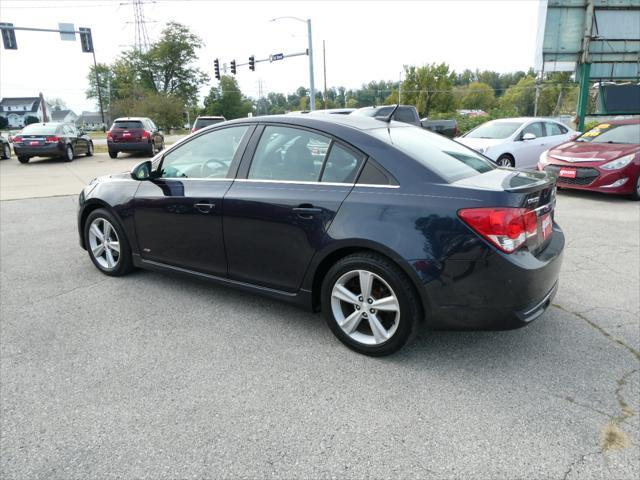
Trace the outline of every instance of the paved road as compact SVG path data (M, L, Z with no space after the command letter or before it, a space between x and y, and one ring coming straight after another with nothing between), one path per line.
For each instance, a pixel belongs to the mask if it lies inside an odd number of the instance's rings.
M567 233L568 243L560 291L551 310L527 328L506 332L425 332L397 356L376 360L352 353L333 338L321 317L269 300L191 280L141 271L115 280L99 273L76 243L75 198L67 197L0 202L0 257L1 267L0 338L0 475L3 479L134 478L363 478L474 478L631 479L640 476L639 281L639 204L600 196L560 193L557 217Z

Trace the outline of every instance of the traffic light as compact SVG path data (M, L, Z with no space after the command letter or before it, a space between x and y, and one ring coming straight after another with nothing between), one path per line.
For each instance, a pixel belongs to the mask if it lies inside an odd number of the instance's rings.
M236 73L236 61L234 60L232 60L230 64L230 69L232 74L235 75Z
M80 42L81 44L82 52L86 53L90 53L94 52L94 49L92 39L91 29L89 28L79 27Z
M249 57L249 68L251 71L255 71L255 58L253 55Z
M214 75L217 80L220 80L221 76L220 75L219 60L216 58L214 61Z
M4 48L8 50L10 49L17 50L17 44L15 34L15 30L12 28L6 29L2 28L2 39ZM7 23L1 22L0 26L5 27L13 27L13 23Z

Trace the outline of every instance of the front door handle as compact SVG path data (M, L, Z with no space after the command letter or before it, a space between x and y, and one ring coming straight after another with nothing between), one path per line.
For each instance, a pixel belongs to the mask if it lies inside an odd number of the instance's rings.
M204 202L199 202L194 204L194 208L199 212L204 214L209 213L215 209L215 205L214 203Z

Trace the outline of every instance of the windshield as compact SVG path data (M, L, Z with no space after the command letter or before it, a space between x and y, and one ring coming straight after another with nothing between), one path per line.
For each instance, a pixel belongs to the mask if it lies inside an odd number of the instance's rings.
M197 118L195 126L199 128L202 128L206 126L212 125L223 122L225 120L221 118L213 119Z
M23 135L51 135L55 134L58 128L57 124L50 125L44 124L30 124L23 129L21 133Z
M603 143L630 144L640 144L640 124L611 124L603 123L589 130L579 137L576 141L580 142Z
M491 121L481 125L464 136L468 138L502 139L510 137L522 124L522 122L505 122Z
M392 129L384 128L376 129L369 131L376 137L393 145L400 150L413 158L450 183L465 178L487 172L496 168L490 161L479 155L472 150L458 143L441 136L419 128L407 128L397 127Z

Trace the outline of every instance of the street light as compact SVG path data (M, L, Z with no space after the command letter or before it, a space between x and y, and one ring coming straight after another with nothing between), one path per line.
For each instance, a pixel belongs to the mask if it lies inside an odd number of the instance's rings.
M311 19L305 20L297 17L291 16L283 16L281 17L277 17L270 20L272 22L282 19L290 19L302 22L307 24L308 36L308 47L309 65L310 87L310 109L311 111L315 110L315 93L314 80L313 59L312 36Z

